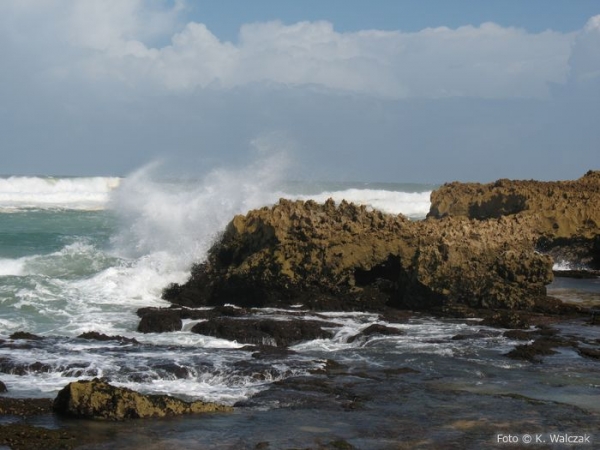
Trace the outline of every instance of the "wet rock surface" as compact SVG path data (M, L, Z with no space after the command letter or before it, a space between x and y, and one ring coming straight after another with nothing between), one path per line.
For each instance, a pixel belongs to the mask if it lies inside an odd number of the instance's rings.
M351 343L359 339L374 335L388 336L399 335L403 335L404 331L397 328L387 326L379 324L374 324L369 326L356 335L348 338L347 342Z
M41 340L44 338L28 332L22 331L17 331L19 332L12 333L9 337L10 339L17 340Z
M154 311L148 311L142 315L141 320L138 326L138 331L144 333L156 333L165 332L180 331L182 327L182 322L180 315L177 311L163 310L156 310Z
M266 318L238 319L227 317L220 317L196 324L191 330L192 332L247 344L284 347L315 339L331 338L333 332L323 329L327 326L337 327L336 324L305 320L278 320Z
M78 338L90 340L102 341L106 342L107 341L114 341L118 342L122 344L140 344L136 339L117 335L118 336L109 336L105 334L93 331L91 332L82 333Z
M189 403L179 399L165 395L144 395L128 389L115 387L97 378L90 381L79 381L71 383L59 392L53 404L53 410L58 414L69 417L89 419L122 420L136 418L161 417L176 415L231 411L230 407L213 403L198 401Z

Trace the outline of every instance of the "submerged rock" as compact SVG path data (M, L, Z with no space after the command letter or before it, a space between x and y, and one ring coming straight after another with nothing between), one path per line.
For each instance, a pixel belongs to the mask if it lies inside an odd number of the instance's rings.
M56 413L70 417L92 419L122 420L136 418L161 417L186 414L212 412L232 411L231 407L218 404L199 401L189 402L165 395L144 395L126 388L115 387L97 378L90 381L79 381L71 383L61 390L54 401L53 408Z

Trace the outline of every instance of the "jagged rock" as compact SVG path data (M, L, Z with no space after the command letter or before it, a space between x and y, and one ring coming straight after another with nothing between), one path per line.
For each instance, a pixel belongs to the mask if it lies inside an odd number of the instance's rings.
M482 221L461 217L413 222L400 215L394 216L342 201L338 206L331 200L324 203L282 200L274 206L251 211L244 216L236 216L228 225L220 241L210 249L207 260L193 268L190 280L182 285L172 285L165 289L163 297L175 304L187 306L223 305L228 303L249 307L287 307L299 303L310 309L380 311L390 307L424 310L451 304L464 304L475 308L528 309L534 305L537 298L545 296L545 285L552 280L551 259L534 251L534 235L517 220L500 216L498 220Z
M7 388L5 384L1 381L0 382L0 393L4 393L7 392Z
M106 341L116 341L122 344L140 344L137 340L133 338L129 338L122 336L118 335L114 336L109 336L105 334L93 331L89 332L86 332L79 335L78 338L89 340Z
M17 331L10 335L9 338L15 340L41 340L44 338L43 337L35 335L31 333L22 331Z
M237 341L241 343L263 346L271 346L284 347L296 344L303 341L328 338L332 337L332 333L321 328L325 326L338 326L334 324L316 321L300 320L285 320L287 321L260 318L256 319L238 319L227 317L219 317L194 325L191 332L219 338Z
M356 335L350 337L346 340L349 344L360 338L375 335L391 336L396 335L403 335L404 331L400 329L379 324L372 324L366 328Z
M600 189L600 171L590 171L578 180L552 182L499 180L491 184L468 183L448 183L432 193L430 216L438 218L447 216L464 217L481 220L496 219L502 216L512 216L535 234L538 248L550 254L555 260L568 262L600 269Z
M90 381L79 381L71 383L61 390L54 401L53 408L56 413L70 417L92 419L121 420L135 418L162 417L175 415L210 412L231 411L232 407L199 401L189 403L179 399L165 395L144 395L128 389L115 387L97 378Z
M141 317L141 320L138 326L138 331L144 333L152 333L165 332L180 331L183 324L178 311L174 311L167 309L156 309L158 310L148 311Z

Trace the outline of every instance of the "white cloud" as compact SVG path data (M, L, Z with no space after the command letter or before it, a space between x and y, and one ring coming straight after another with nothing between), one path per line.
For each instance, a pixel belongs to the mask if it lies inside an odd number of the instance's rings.
M574 44L569 64L571 69L570 76L571 81L578 83L585 83L593 81L600 82L600 14L589 19L582 31L578 34Z
M181 26L182 0L169 7L164 1L111 0L76 2L62 0L4 2L0 9L14 19L31 24L46 20L45 28L55 30L55 52L68 51L71 59L58 58L55 67L47 67L50 73L102 80L123 82L129 86L141 86L178 91L188 91L210 87L229 88L256 83L310 86L390 98L435 98L458 97L495 98L542 98L547 96L549 84L567 82L572 43L576 40L581 54L571 59L581 70L581 76L592 76L595 72L584 68L590 62L590 52L597 51L598 45L590 44L590 51L584 51L582 42L597 36L598 20L592 19L579 35L547 31L535 34L519 29L488 23L451 29L442 27L411 33L368 30L340 34L329 22L304 22L288 25L277 22L248 24L241 27L238 44L220 41L204 24L192 22ZM168 45L161 42L157 37L167 38Z

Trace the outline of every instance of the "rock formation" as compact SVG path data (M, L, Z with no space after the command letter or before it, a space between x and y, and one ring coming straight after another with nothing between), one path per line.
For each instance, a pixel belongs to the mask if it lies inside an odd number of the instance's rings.
M453 182L445 185L432 193L430 217L440 218L448 216L459 217L467 217L480 220L495 219L504 216L510 216L525 223L530 230L536 234L537 247L553 256L557 260L600 270L600 171L589 171L580 179L573 181L560 181L554 182L501 180L488 184Z
M331 338L333 334L321 327L334 327L339 325L317 321L303 320L278 320L265 318L245 319L239 319L228 317L218 317L196 324L190 331L201 334L236 341L241 343L264 346L286 347L308 340Z
M162 417L175 415L211 412L231 411L231 407L217 404L198 401L189 403L179 399L165 395L144 395L128 389L115 387L97 378L92 380L72 382L59 392L54 402L53 408L56 413L70 417L92 419L120 420L134 418Z
M235 217L227 227L219 242L211 248L206 261L194 267L189 281L182 285L173 284L164 291L164 298L176 304L187 306L212 306L230 303L242 306L289 306L299 303L311 309L377 311L389 306L414 309L428 309L460 304L480 308L508 308L529 309L545 292L545 285L552 280L551 259L534 251L535 236L520 219L502 217L486 221L454 217L413 222L400 215L393 216L342 201L338 206L331 199L325 203L281 200L278 204Z

